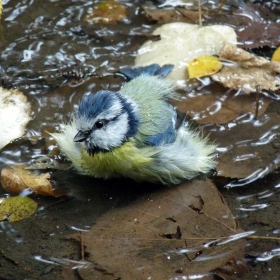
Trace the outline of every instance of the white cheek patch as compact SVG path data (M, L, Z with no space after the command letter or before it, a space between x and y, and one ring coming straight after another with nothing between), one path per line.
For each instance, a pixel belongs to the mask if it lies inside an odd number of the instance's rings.
M87 138L85 142L80 144L87 149L91 149L93 147L98 147L99 149L110 150L111 148L120 146L126 138L129 128L129 117L128 113L124 111L123 105L117 97L118 96L113 96L114 102L112 102L112 106L103 111L100 111L98 115L95 118L89 119L82 116L76 120L77 131L80 130L84 131L91 130L90 138ZM105 126L100 129L93 128L95 122L104 119L109 121ZM135 103L134 110L137 111L137 107Z
M96 130L92 133L91 138L91 143L94 143L94 145L102 149L104 149L108 150L113 147L117 147L121 145L125 138L128 130L128 113L124 113L118 117L115 121L112 121L107 124L104 129Z

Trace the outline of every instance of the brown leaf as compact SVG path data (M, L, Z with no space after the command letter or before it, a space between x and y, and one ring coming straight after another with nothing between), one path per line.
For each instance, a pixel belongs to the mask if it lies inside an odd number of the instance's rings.
M280 79L277 75L280 71L280 62L271 62L262 57L256 56L239 48L234 45L229 44L225 42L223 49L221 50L220 57L222 59L230 60L236 63L236 67L228 66L224 66L221 71L211 76L213 80L217 81L223 84L224 86L238 90L242 90L247 93L255 92L258 85L260 89L275 90L279 89L280 85Z
M26 168L26 169L33 170L40 169L38 170L51 169L64 170L68 170L71 168L72 164L69 162L63 162L59 161L56 159L49 156L42 156L33 160Z
M66 195L66 191L61 189L54 189L49 181L50 177L50 173L40 174L36 174L33 172L24 168L24 166L15 166L13 167L6 167L2 169L1 174L1 183L3 188L8 192L12 194L20 194L23 190L28 188L32 190L38 194L51 196L58 197Z
M155 21L159 24L169 23L174 22L197 23L199 18L198 11L186 10L188 9L180 8L175 8L159 9L151 5L144 5L143 8L147 16L151 21Z
M126 13L126 7L122 4L116 1L108 1L101 3L96 7L92 13L87 15L84 20L85 21L89 23L93 23L112 24L117 24L117 22L123 20L127 18Z
M246 4L242 3L242 8L233 11L233 15L229 11L217 13L210 12L204 14L204 24L226 24L233 27L237 33L238 43L239 48L256 48L264 46L278 46L280 43L280 38L279 34L280 22L278 21L279 15L279 9L269 9L268 5L266 6L259 4L248 3Z
M237 121L232 123L230 127L224 126L217 126L211 129L210 139L216 141L219 147L218 149L220 154L218 160L218 164L216 168L218 172L218 175L233 178L247 178L252 181L270 172L274 169L278 167L280 159L279 157L280 153L280 139L276 136L280 134L280 129L279 125L280 121L280 117L277 111L264 115L257 120L250 119L248 115L241 118Z
M279 11L270 9L262 5L249 3L245 4L243 3L242 8L236 10L232 7L224 12L222 11L217 12L217 10L205 9L202 13L203 21L204 25L217 24L232 26L235 29L238 36L238 45L242 48L256 48L264 46L278 46L280 43L279 30L280 26L280 22L277 21L279 17ZM163 8L159 9L151 5L145 5L144 10L147 16L151 20L161 24L176 22L197 23L199 18L197 8L191 7L180 7L180 3L175 7L175 3L173 7Z
M279 45L280 43L279 31L280 27L280 22L277 22L279 16L279 12L275 11L275 12L262 5L254 4L250 4L242 6L242 8L235 11L234 14L240 17L246 18L249 22L243 26L245 28L240 28L237 30L238 38L238 43L240 47L249 48L256 48L264 46L268 46Z
M244 95L237 95L236 97L236 92L232 91L226 94L225 93L224 87L220 86L217 84L212 84L204 90L207 92L211 92L211 94L204 94L198 91L188 96L185 96L183 100L176 101L172 101L172 104L180 111L185 113L197 121L198 123L203 124L215 123L220 124L225 124L235 119L241 115L245 113L255 113L256 99L256 94ZM259 112L259 116L263 114L266 110L271 101L272 100L261 95L260 100Z
M93 265L78 270L83 279L91 279L100 277L104 279L146 279L150 277L154 279L168 279L177 275L203 274L213 270L227 263L231 259L237 259L242 255L244 243L240 240L222 245L218 245L223 239L241 232L237 221L231 213L219 192L209 180L203 181L196 180L178 186L174 186L142 197L128 206L112 210L100 217L90 231L83 233L83 243L86 247L86 251L90 254L89 260Z

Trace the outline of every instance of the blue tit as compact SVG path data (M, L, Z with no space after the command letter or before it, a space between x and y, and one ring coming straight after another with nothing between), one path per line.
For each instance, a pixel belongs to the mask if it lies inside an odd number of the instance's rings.
M119 92L114 92L106 90L101 90L94 94L88 94L84 95L78 106L72 121L65 125L63 132L52 134L62 151L71 161L78 172L99 178L128 177L138 181L144 181L167 184L177 184L186 179L190 179L201 173L206 173L215 166L214 151L216 146L207 142L207 138L202 138L199 132L190 130L186 121L177 122L179 114L168 101L177 96L172 81L164 78L172 69L171 65L160 66L155 64L150 66L133 69L124 69L120 72L131 80L123 85Z

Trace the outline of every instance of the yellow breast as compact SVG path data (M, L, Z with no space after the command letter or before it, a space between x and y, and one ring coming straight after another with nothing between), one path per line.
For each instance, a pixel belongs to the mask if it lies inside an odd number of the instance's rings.
M125 142L122 146L115 148L108 152L100 152L93 155L90 155L84 150L81 151L81 171L85 174L101 178L118 177L122 176L129 177L134 173L136 178L139 176L139 171L141 174L144 170L148 170L149 164L150 166L154 159L150 155L150 149L145 150L136 148L131 142Z

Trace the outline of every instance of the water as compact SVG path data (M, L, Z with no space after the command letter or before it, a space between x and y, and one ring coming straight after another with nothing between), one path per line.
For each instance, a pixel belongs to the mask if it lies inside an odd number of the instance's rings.
M87 12L91 10L97 1L49 1L5 0L0 27L0 69L2 85L6 87L15 87L24 92L32 106L32 119L28 125L25 136L6 146L0 153L0 168L7 164L30 163L35 159L53 152L55 159L60 160L61 156L56 154L55 143L50 140L47 132L59 131L61 123L69 121L75 106L85 92L91 92L103 89L118 90L123 81L119 78L114 78L112 73L121 67L133 64L137 49L156 26L146 19L140 9L141 1L122 1L127 7L128 20L116 25L89 25L82 21ZM104 181L80 176L70 171L52 171L52 184L69 189L69 196L60 198L32 196L39 204L39 209L35 215L24 221L12 224L0 222L0 279L65 279L62 259L77 260L73 265L80 265L80 244L64 237L78 230L86 230L95 223L96 219L111 208L127 205L143 194L157 187L125 180ZM279 237L280 229L278 213L279 209L279 158L279 125L270 120L272 116L279 115L279 97L273 93L266 92L270 104L264 115L256 121L252 112L238 115L231 121L220 125L202 122L205 133L211 132L210 139L219 144L218 152L220 161L225 152L231 155L226 159L235 168L235 163L250 160L260 163L263 159L262 151L270 156L266 164L260 164L260 170L256 174L252 172L244 179L229 178L221 172L214 179L231 210L245 232L253 231L255 236L272 237L272 239L257 238L247 239L244 258L249 264L242 279L279 279ZM196 96L217 94L211 105L203 111L186 110L197 122L218 112L224 103L234 99L235 92L231 94L225 89L207 82L197 90L183 93L183 101L192 102ZM210 1L209 8L217 7L217 1ZM252 152L243 152L242 147L250 147ZM254 101L254 97L245 96L249 103ZM5 191L1 189L1 197L7 196ZM166 253L166 258L172 260L172 256ZM224 7L230 10L232 6L228 5ZM262 94L261 103L265 101Z

